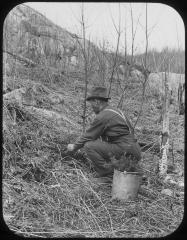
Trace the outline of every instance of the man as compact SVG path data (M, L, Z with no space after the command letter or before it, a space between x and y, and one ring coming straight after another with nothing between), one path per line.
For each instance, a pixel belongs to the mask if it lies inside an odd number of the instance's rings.
M87 98L86 100L90 102L92 108L96 115L96 117L91 124L89 129L81 136L78 139L74 144L68 144L67 150L71 152L75 152L80 148L84 147L86 153L88 158L92 161L94 167L99 177L107 176L112 174L115 167L116 169L123 171L129 169L129 165L132 161L136 165L141 158L141 151L136 139L135 140L133 129L129 121L123 114L120 110L113 107L109 106L108 101L110 99L108 96L107 89L104 87L95 87Z

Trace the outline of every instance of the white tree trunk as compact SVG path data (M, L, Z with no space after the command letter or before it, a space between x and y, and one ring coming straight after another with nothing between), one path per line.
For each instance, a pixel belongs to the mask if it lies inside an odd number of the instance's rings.
M169 80L167 74L165 74L165 94L163 106L163 123L161 139L159 140L161 140L160 145L161 143L160 153L161 151L161 156L159 164L159 175L161 176L165 176L167 173L167 162L169 147L169 109L170 99L169 84Z

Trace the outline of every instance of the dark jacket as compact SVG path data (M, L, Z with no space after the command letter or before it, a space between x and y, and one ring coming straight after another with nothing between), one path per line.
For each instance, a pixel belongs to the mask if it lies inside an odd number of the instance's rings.
M104 141L112 142L117 144L122 142L130 144L136 142L133 131L132 127L129 122L128 119L124 120L123 117L120 116L114 112L110 111L111 110L117 111L120 114L119 110L110 106L106 106L100 113L96 115L96 117L84 134L78 138L78 139L75 143L75 150L82 148L87 141L92 141L97 139L101 137Z

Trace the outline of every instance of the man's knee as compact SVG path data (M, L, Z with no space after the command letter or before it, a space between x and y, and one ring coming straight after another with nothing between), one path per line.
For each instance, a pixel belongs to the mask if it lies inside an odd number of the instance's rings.
M85 151L95 151L98 147L98 141L90 141L86 142L86 144L84 146Z
M85 144L84 149L87 155L91 158L93 158L97 160L98 159L102 159L102 162L105 158L105 160L108 159L109 155L108 154L110 150L110 148L106 143L99 140L94 140L96 141L90 141Z

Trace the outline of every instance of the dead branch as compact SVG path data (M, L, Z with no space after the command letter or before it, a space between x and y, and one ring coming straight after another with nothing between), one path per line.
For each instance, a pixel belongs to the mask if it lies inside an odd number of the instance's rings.
M9 51L5 50L2 51L10 55L19 61L25 63L26 65L26 66L30 67L34 67L38 65L38 64L27 58L20 55L18 55Z
M125 94L125 90L127 89L127 85L125 85L125 88L124 86L123 91L117 106L117 108L120 108L121 110L123 103L124 96Z
M84 95L83 110L83 117L82 115L83 121L83 132L85 132L86 126L86 104L87 106L86 100L87 94L88 78L88 61L89 57L86 51L86 32L85 21L84 10L84 6L82 3L81 16L81 26L83 42L82 52L84 57L84 73L85 89ZM89 44L87 51L88 49L88 54L90 50L90 45Z
M113 19L112 17L113 24L117 33L117 42L115 54L113 65L112 70L111 76L109 80L109 86L108 97L110 96L110 92L111 90L113 77L116 69L117 61L119 46L120 39L121 33L121 21L120 8L120 4L119 7L119 17L118 30L117 27L116 27Z
M148 80L149 72L147 69L147 58L148 42L148 26L147 21L148 23L147 14L147 2L146 5L146 30L145 28L146 41L145 54L143 66L143 70L140 72L142 72L144 76L144 80L142 84L142 99L139 112L138 116L135 123L133 127L135 128L136 125L142 113L143 109L143 104L145 100L145 92L147 80Z

